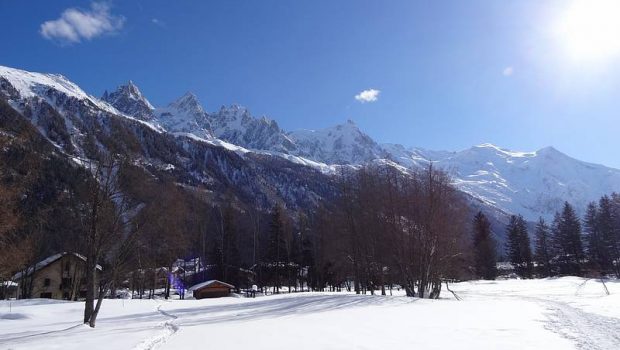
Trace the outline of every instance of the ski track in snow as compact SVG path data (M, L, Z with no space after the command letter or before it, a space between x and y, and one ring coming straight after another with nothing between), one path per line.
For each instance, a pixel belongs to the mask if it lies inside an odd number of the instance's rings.
M26 332L22 335L12 336L15 334L9 334L9 337L6 338L0 337L0 343L19 340L28 339L55 334L64 333L83 326L88 326L81 323L74 325L66 328L54 330L44 331L46 332L34 333Z
M554 301L538 298L531 298L531 300L542 304L545 308L551 312L547 321L546 328L562 336L575 342L578 349L597 350L620 349L620 322L618 319L586 312L562 302Z
M161 309L162 305L163 304L159 304L156 309L156 313L157 312L168 319L160 324L163 329L161 333L153 337L147 339L133 348L135 350L151 350L155 349L164 343L179 330L179 326L174 322L178 317L165 311Z
M519 300L532 302L540 305L548 311L547 315L547 319L543 321L545 328L573 342L577 349L594 350L620 349L620 320L617 318L600 315L584 311L568 304L568 303L541 297L527 296L515 294L509 294L499 295L495 293L491 294L476 292L464 292L463 294L474 297L482 297ZM576 287L574 295L578 297L586 285L586 283L592 279L586 279Z

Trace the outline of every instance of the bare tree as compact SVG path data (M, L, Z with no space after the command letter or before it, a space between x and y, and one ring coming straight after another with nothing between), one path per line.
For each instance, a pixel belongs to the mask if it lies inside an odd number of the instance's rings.
M140 205L133 206L130 200L122 191L120 179L124 164L123 160L112 157L106 157L91 167L93 178L85 187L88 192L88 202L83 206L82 225L84 232L82 243L86 254L85 278L86 282L86 296L84 314L84 323L95 328L96 319L106 292L112 287L130 254L137 238L140 226L135 220ZM100 275L97 271L99 265L104 266L104 270Z

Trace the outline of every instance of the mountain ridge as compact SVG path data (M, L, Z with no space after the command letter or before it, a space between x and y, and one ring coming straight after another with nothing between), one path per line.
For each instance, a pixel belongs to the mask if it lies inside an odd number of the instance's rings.
M194 94L186 93L165 107L153 107L132 81L110 93L106 92L101 100L86 94L78 86L59 75L35 73L0 66L0 80L7 92L10 87L27 97L42 96L49 99L48 89L60 91L65 95L88 101L97 107L110 113L116 113L148 123L156 129L183 136L191 135L215 145L262 155L274 156L318 169L327 173L333 172L333 166L358 166L383 160L411 169L418 169L432 164L448 172L459 189L485 204L507 213L522 214L529 220L536 220L540 215L549 219L565 200L574 203L580 212L590 202L605 194L620 190L620 170L575 159L549 146L533 152L512 151L489 143L480 144L461 151L436 151L385 143L380 145L350 120L342 124L322 129L286 131L280 128L277 122L265 116L255 118L246 108L235 105L228 107L223 106L216 112L207 112Z

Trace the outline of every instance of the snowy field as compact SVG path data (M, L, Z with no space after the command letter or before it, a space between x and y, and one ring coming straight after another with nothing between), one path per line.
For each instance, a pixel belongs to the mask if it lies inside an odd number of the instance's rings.
M620 282L608 282L609 296L605 294L602 284L597 281L578 278L562 278L542 280L475 281L450 285L461 300L454 299L445 289L440 300L422 300L397 296L380 296L328 293L303 293L254 298L227 298L207 300L105 300L95 329L80 325L83 303L40 300L0 302L0 349L200 349L224 347L231 349L371 349L403 348L446 349L620 349Z

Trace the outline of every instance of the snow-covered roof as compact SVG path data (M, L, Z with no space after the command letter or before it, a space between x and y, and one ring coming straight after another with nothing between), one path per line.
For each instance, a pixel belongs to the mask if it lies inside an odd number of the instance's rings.
M210 281L203 282L195 285L189 288L189 291L193 291L199 289L212 285L216 283L223 285L230 288L236 288L232 285L218 280L208 280Z
M86 262L86 257L78 253L72 252L61 252L63 253L58 253L51 256L35 264L34 270L37 271L51 264L66 255L72 255ZM24 273L18 271L13 277L14 280L20 279ZM33 273L33 268L29 267L26 272L26 275ZM99 270L102 270L102 268L98 263L95 267Z

